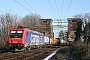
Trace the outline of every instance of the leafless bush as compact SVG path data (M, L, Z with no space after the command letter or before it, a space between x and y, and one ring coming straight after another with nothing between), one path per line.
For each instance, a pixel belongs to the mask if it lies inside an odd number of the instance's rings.
M0 47L5 47L7 43L8 37L9 32L11 27L14 27L18 25L17 19L18 21L18 16L16 15L12 15L9 13L5 13L7 14L1 14L0 17Z

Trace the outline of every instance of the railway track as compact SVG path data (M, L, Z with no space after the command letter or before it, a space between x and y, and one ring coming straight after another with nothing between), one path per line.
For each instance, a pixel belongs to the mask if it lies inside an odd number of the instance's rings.
M0 60L40 60L44 58L52 52L50 51L53 51L57 49L57 47L53 47L55 48L42 48L31 50L25 52L21 52L11 53L13 52L1 53L0 56Z

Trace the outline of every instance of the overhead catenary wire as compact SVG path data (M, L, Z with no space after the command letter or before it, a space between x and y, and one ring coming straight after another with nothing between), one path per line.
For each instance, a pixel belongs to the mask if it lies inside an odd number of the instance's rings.
M27 3L28 4L30 8L32 8L35 12L36 13L37 13L33 7L31 7L31 5L25 0L24 0L26 4Z
M14 12L4 6L0 4L0 6L1 6L6 9L10 11L9 12L15 13Z
M49 0L48 1L50 6L56 18L57 18L55 13L53 9Z
M33 13L31 11L24 6L18 2L19 1L13 0L16 2L20 5L25 9L31 13Z
M59 13L57 5L56 0L54 0L55 2L56 7L58 14L59 17Z
M66 11L64 18L65 18L69 8L71 4L72 0L70 0L70 2Z
M64 0L63 1L62 6L60 14L60 15L59 19L61 16L64 4Z
M59 13L56 1L57 0L54 0L55 2L56 7L58 14L59 17ZM57 21L60 21L58 19L57 19ZM59 26L59 22L58 22L58 26Z
M1 12L5 13L7 12L5 12L1 10L0 9Z
M64 4L64 0L63 1L63 2L60 14L59 15L58 7L57 9L59 17L60 19L61 16ZM56 26L60 27L59 24L61 22L58 22L58 25ZM61 21L61 19L57 20L59 19L56 20L59 21ZM56 0L55 0L55 4L56 4ZM56 7L57 7L57 6L56 5Z

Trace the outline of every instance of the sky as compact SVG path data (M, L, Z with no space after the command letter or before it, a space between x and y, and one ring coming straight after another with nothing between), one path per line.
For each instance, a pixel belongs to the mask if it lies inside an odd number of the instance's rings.
M90 6L89 8L90 4L90 0L0 0L0 14L10 13L9 12L12 14L17 14L19 16L23 17L28 14L35 13L42 15L41 16L41 18L51 18L53 20L62 19L66 19L72 17L74 15L81 13L86 13L90 12Z
M57 19L62 18L63 19L71 17L76 14L81 13L85 13L90 12L90 6L89 8L90 4L90 0L6 0L0 0L0 11L1 9L0 14L1 14L5 12L10 12L12 14L16 14L22 17L26 15L31 13L35 13L35 11L39 14L40 14L42 18L46 18ZM19 2L21 4L16 3ZM25 7L20 6L22 5ZM62 4L63 5L63 9L62 6ZM64 5L63 2L63 1L64 1ZM14 1L18 1L16 2ZM71 1L71 3L69 2ZM62 9L62 13L61 11ZM66 12L67 10L67 14ZM25 9L26 8L28 9ZM4 12L1 12L2 11Z

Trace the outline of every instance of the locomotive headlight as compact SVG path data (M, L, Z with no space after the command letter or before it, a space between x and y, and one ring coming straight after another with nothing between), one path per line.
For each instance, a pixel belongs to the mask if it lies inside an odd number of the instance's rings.
M12 43L11 39L9 42L10 43Z

